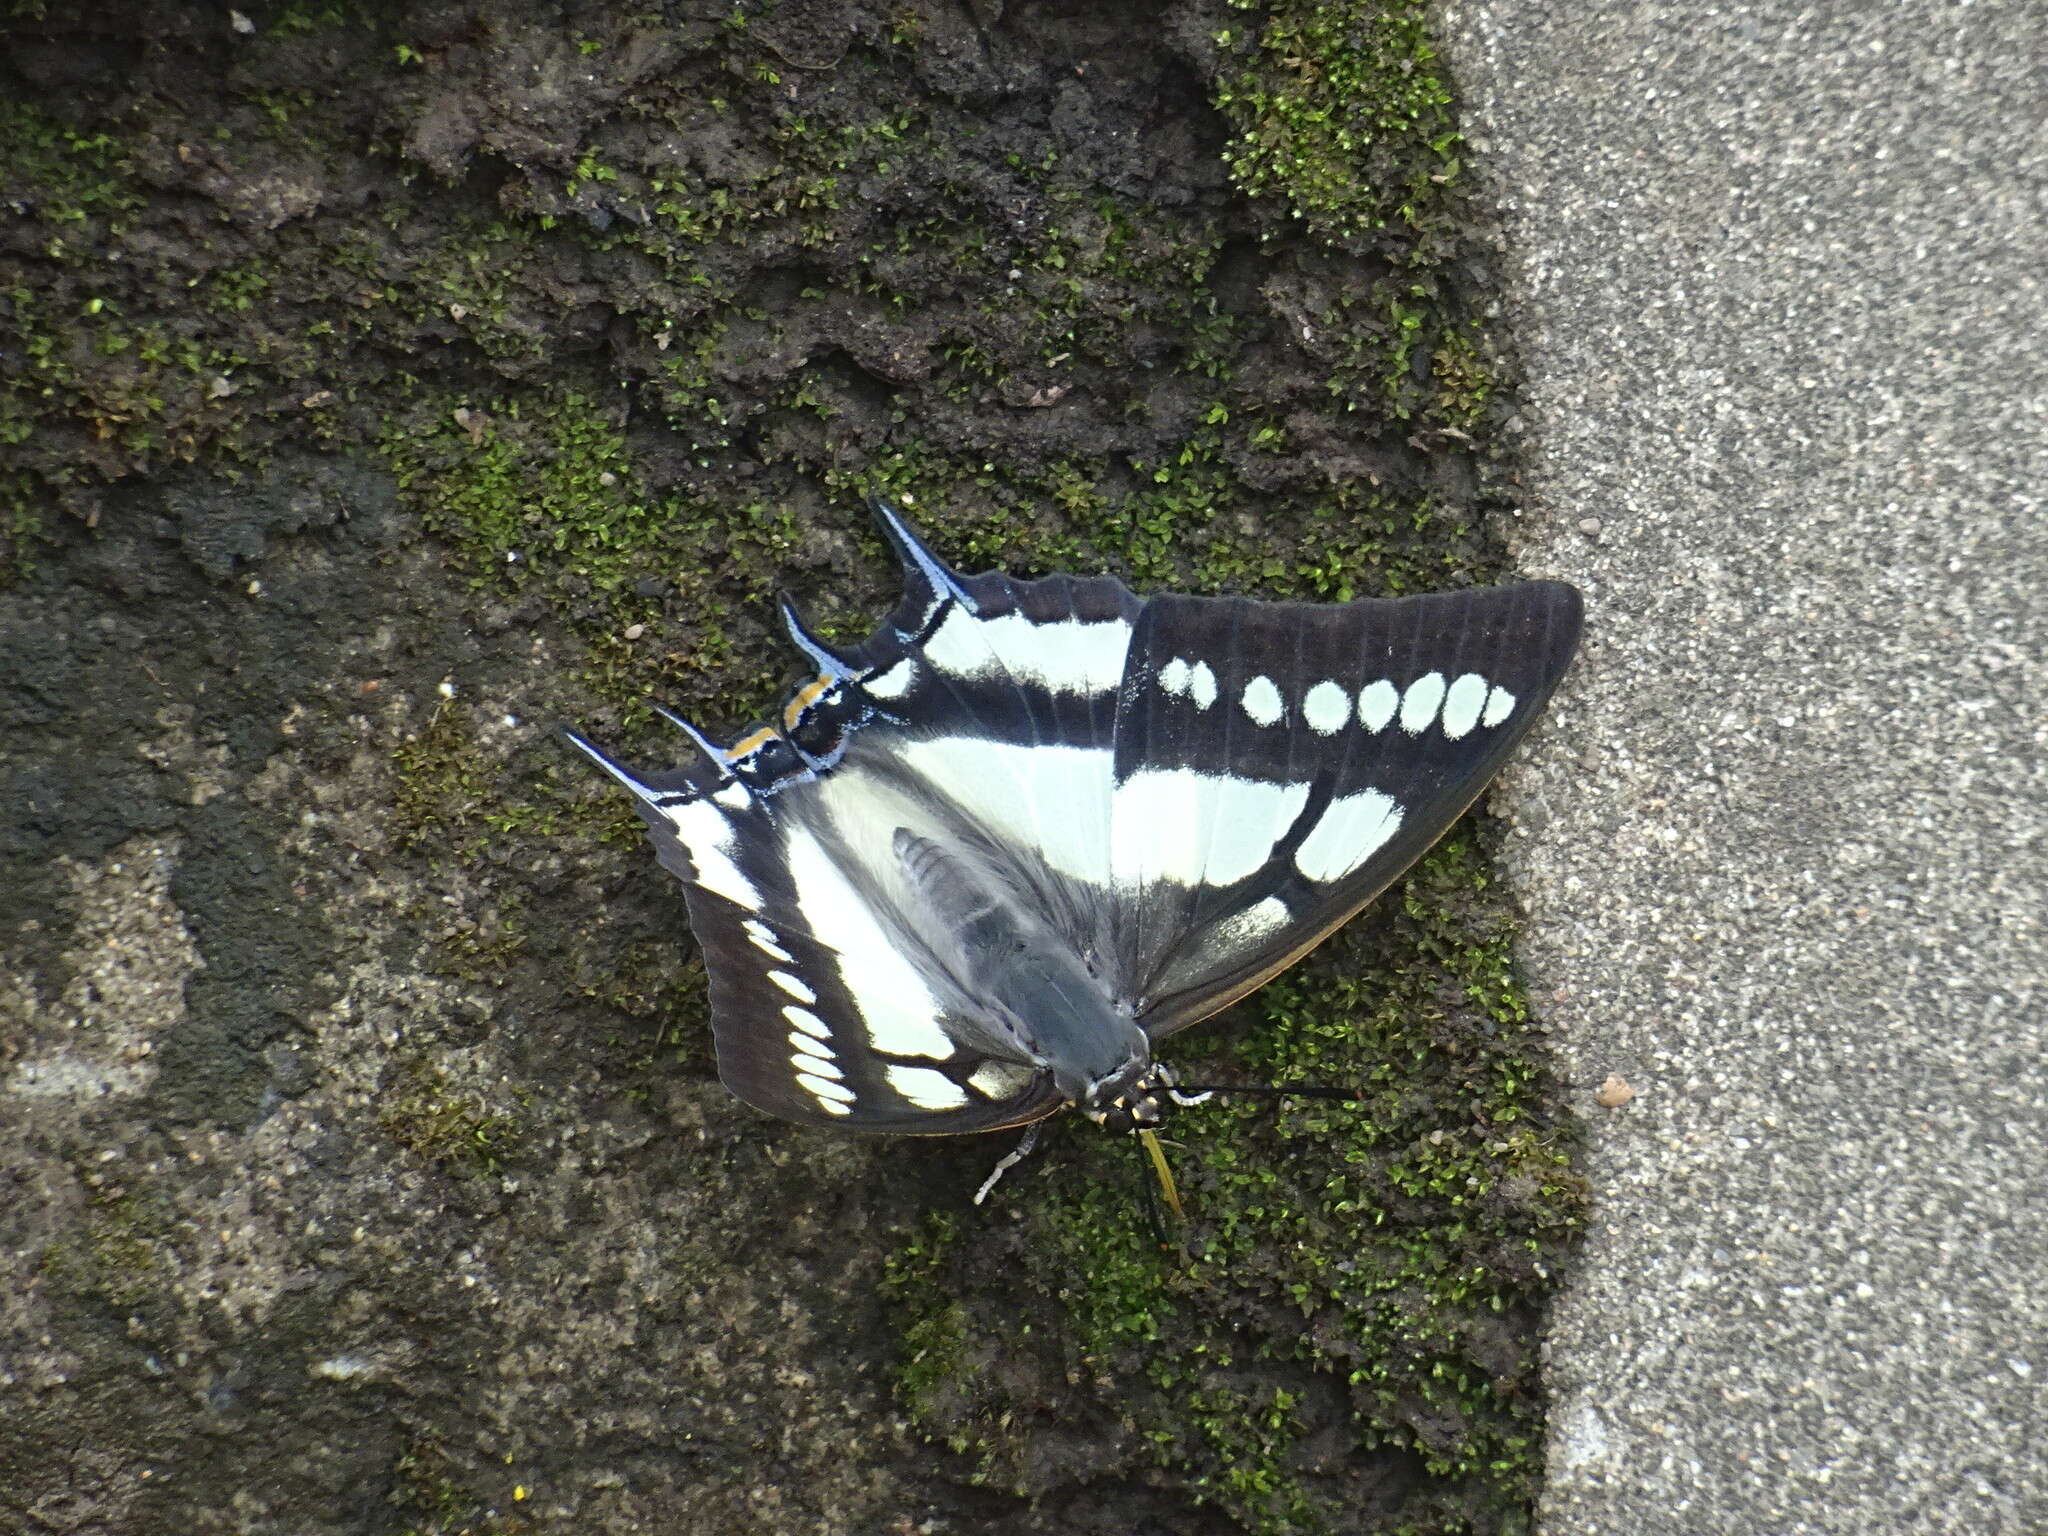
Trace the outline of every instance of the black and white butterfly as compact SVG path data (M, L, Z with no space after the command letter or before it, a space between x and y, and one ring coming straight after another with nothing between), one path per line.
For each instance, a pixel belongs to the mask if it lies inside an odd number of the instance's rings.
M1069 1103L1113 1130L1156 1125L1174 1080L1152 1057L1157 1042L1247 993L1316 945L1424 852L1477 796L1539 713L1571 660L1582 624L1579 593L1557 582L1328 605L1132 593L1114 578L959 576L886 506L874 509L905 568L906 591L891 617L863 643L836 652L809 634L786 596L781 616L816 670L772 719L723 749L671 714L701 754L689 767L636 774L572 732L569 738L634 795L663 866L685 883L691 923L704 948L720 1077L746 1102L794 1122L909 1134L971 1133L1031 1123Z

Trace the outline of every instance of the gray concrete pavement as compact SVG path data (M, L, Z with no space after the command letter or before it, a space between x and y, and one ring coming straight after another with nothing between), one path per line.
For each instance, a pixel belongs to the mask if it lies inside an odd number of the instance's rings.
M1548 1342L1556 1400L1545 1534L2048 1532L2048 723L2044 251L2048 251L2048 9L2038 4L1742 5L1465 0L1436 15L1465 102L1475 170L1502 207L1511 295L1501 324L1525 356L1530 444L1524 563L1588 589L1591 643L1537 748L1503 789L1519 818L1511 859L1534 914L1529 963L1574 1081L1626 1076L1639 1097L1611 1112L1584 1093L1600 1212Z

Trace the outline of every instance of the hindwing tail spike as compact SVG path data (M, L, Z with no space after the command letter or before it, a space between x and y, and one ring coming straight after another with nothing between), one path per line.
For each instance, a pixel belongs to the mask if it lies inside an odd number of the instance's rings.
M818 668L821 673L836 680L854 676L854 670L840 655L810 632L792 595L785 591L777 594L778 610L791 640Z
M944 599L956 600L970 615L978 612L978 605L962 584L957 574L930 551L912 527L883 498L870 498L868 505L904 569L907 595L915 598L928 610Z
M559 734L593 761L600 769L625 788L643 803L652 804L656 796L645 783L578 732L564 727Z
M722 777L731 777L728 754L708 738L688 720L660 705L652 705L654 712L670 724L683 732L698 749L700 753L716 767Z

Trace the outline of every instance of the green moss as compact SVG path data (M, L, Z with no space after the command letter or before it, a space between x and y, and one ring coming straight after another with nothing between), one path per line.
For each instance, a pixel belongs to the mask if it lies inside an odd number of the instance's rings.
M175 1227L175 1216L162 1201L135 1194L94 1189L90 1196L91 1207L80 1236L45 1249L37 1266L48 1279L77 1294L100 1297L108 1306L123 1310L139 1309L162 1294L166 1276L162 1255Z
M1359 240L1395 221L1418 226L1437 189L1454 178L1459 168L1450 93L1439 75L1421 0L1228 0L1234 10L1260 13L1221 30L1213 40L1231 62L1219 71L1214 99L1238 135L1223 155L1235 181L1251 197L1276 197L1317 237L1339 245Z
M492 798L474 749L474 733L467 707L449 699L436 706L425 727L407 737L392 755L399 778L393 807L392 828L398 847L409 849L425 844L442 845L455 857L468 857L476 850L463 842L463 834L481 830L484 812Z
M986 1481L1009 1487L1026 1475L1017 1441L995 1429L1015 1407L978 1378L977 1368L1036 1295L1060 1308L1079 1376L1113 1383L1137 1445L1248 1529L1279 1534L1355 1530L1351 1482L1328 1483L1303 1468L1329 1455L1332 1403L1342 1403L1344 1442L1421 1480L1409 1515L1523 1507L1541 1476L1542 1400L1530 1318L1584 1214L1584 1189L1570 1168L1571 1138L1545 1118L1539 1077L1530 1064L1526 1001L1510 967L1511 915L1493 891L1474 833L1460 828L1354 928L1250 999L1237 1026L1216 1019L1174 1042L1188 1078L1353 1086L1357 1102L1223 1100L1179 1114L1169 1133L1191 1220L1167 1250L1142 1215L1143 1172L1127 1147L1082 1125L1056 1140L1062 1167L1017 1201L1027 1276L1017 1296L963 1314L945 1279L952 1229L910 1244L917 1283L900 1291L920 1353L903 1368L905 1405L926 1430L977 1457Z
M902 1332L897 1379L898 1396L914 1420L927 1426L940 1424L950 1412L944 1398L959 1389L970 1318L961 1301L946 1289L945 1263L958 1237L958 1222L949 1212L935 1211L926 1214L916 1231L887 1257L882 1294L908 1320ZM945 1435L957 1452L968 1448L972 1438L956 1427Z
M117 218L139 208L144 200L124 145L110 133L79 131L25 103L0 104L0 203L33 215L50 231L44 254L56 260L81 259L76 248L100 231L86 226L94 219Z
M1489 350L1477 321L1468 321L1463 325L1444 329L1432 358L1431 369L1437 391L1434 414L1440 423L1467 435L1478 429L1494 388L1494 370L1489 360Z
M267 294L271 285L270 277L261 263L251 262L222 270L213 277L210 287L210 299L213 304L235 314L244 314Z
M384 435L383 448L403 492L429 526L446 537L477 585L509 593L538 592L588 648L585 677L590 691L622 706L634 727L649 720L648 697L680 698L699 690L707 675L721 682L731 648L723 623L735 611L770 607L782 560L800 539L790 508L756 499L731 507L690 495L651 497L640 483L616 420L579 392L550 389L527 399L509 397L469 406L426 396ZM686 633L665 630L659 597L642 594L648 582L687 586L694 597ZM755 708L764 703L756 678L737 681Z
M456 1174L495 1173L504 1159L515 1152L521 1137L519 1123L510 1111L490 1103L479 1093L454 1087L443 1070L423 1056L414 1055L396 1065L389 1101L379 1116L380 1127L411 1155Z
M36 567L36 553L46 527L37 482L23 471L0 472L0 593L5 591L32 575ZM7 434L9 419L0 403L0 446L9 441Z
M536 1528L522 1516L504 1514L468 1486L452 1459L437 1441L421 1438L400 1454L394 1465L390 1502L403 1521L402 1536L526 1536ZM508 1493L508 1503L524 1491L516 1483Z

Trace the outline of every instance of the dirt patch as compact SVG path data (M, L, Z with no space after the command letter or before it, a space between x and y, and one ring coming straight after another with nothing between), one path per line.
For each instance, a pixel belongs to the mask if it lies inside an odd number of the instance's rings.
M961 565L1116 572L1137 586L1332 598L1483 580L1498 567L1497 362L1476 317L1486 297L1444 91L1412 7L947 3L515 4L15 7L0 82L0 775L13 815L0 828L0 1083L71 1086L5 1098L8 1254L32 1282L5 1301L0 1510L37 1531L1198 1531L1518 1529L1541 1446L1533 1321L1579 1206L1507 956L1512 923L1467 832L1314 962L1188 1043L1216 1069L1376 1084L1364 1116L1218 1109L1176 1128L1195 1220L1184 1256L1158 1251L1125 1148L1067 1133L990 1210L964 1203L999 1147L851 1142L763 1121L711 1080L695 952L626 815L547 734L568 719L653 759L652 699L732 734L788 680L771 594L793 588L828 638L864 634L892 595L859 495L897 496Z

